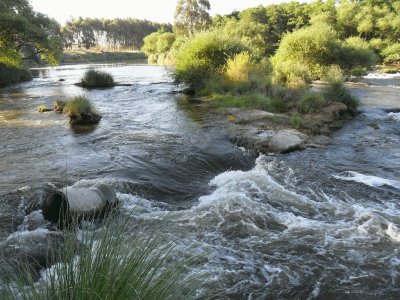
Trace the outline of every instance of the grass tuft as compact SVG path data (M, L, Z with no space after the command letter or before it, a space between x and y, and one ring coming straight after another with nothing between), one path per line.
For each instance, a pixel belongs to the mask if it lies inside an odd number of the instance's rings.
M83 78L82 79L80 84L82 87L91 88L100 88L111 87L115 86L115 83L113 77L108 73L91 69L87 71L86 71Z
M192 288L185 274L187 270L184 265L189 261L172 262L172 252L174 248L174 243L167 240L158 232L145 236L138 233L134 234L127 217L118 218L109 218L101 228L95 231L82 231L81 240L83 245L77 253L74 238L67 242L59 261L63 261L42 272L41 280L36 282L24 272L14 274L12 284L6 285L6 291L3 299L94 299L167 299L186 299L194 297Z
M70 119L70 124L91 124L98 123L101 118L100 114L96 111L90 102L86 97L82 96L78 96L66 102L63 108L63 112L67 114Z

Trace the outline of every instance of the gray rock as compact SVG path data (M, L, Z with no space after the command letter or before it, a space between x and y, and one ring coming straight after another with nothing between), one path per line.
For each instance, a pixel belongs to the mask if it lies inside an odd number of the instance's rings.
M236 118L236 122L243 123L247 123L257 121L268 118L278 117L281 118L285 118L285 116L268 112L260 110L245 110L236 108L232 108L227 110L232 116Z
M22 230L27 230L32 231L44 226L47 223L42 214L41 211L35 211L29 214L30 215L25 216L23 222L19 228Z
M32 274L37 274L41 268L46 268L60 261L60 253L65 247L65 235L57 231L49 231L45 229L38 229L34 231L27 231L17 232L9 236L4 242L0 243L0 250L2 261L2 268L0 272L0 278L8 276L13 272L21 268L30 270ZM79 242L76 239L74 247L76 250L80 246Z
M304 137L304 135L294 130L281 130L270 139L268 146L271 151L280 153L289 152L297 149L302 145L304 141L302 137Z

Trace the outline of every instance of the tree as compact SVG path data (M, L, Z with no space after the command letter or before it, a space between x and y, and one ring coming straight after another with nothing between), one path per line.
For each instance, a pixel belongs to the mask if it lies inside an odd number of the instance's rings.
M210 4L208 0L178 0L175 14L174 31L178 35L192 36L195 32L207 29L211 24L212 20L208 12L210 9Z
M40 13L34 11L27 0L0 0L0 63L10 66L20 66L23 59L33 59L37 60L41 58L53 64L57 62L56 57L62 50L62 42L60 30L60 25L54 20Z

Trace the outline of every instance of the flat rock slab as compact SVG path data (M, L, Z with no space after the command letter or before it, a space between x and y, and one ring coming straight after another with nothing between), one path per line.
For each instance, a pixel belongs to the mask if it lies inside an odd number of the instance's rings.
M284 130L280 131L271 138L268 145L269 150L280 153L289 152L297 149L303 144L304 140L303 141L304 136L303 134L294 130Z
M281 115L268 112L260 110L246 110L234 108L232 108L227 110L229 114L230 114L236 118L235 122L244 122L244 123L257 121L268 118L277 117L286 117Z

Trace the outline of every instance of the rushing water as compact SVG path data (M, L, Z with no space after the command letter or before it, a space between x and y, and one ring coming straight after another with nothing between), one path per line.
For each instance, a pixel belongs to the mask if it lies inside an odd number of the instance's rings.
M144 233L154 230L168 211L163 230L178 242L177 251L189 256L187 248L201 259L191 268L201 284L198 297L214 296L219 299L394 299L400 297L400 143L400 115L396 109L400 108L400 75L383 76L371 75L363 79L369 86L354 86L353 91L365 105L359 115L334 135L332 144L323 149L311 149L286 155L262 155L257 158L232 144L219 128L178 95L166 68L146 65L97 65L113 74L117 81L133 85L101 90L84 90L73 85L89 66L81 65L40 70L33 81L0 91L0 106L1 146L0 177L3 238L10 229L8 224L21 200L42 196L49 187L60 187L66 184L84 185L99 182L107 182L115 188L126 210L135 207L135 226ZM51 107L56 100L82 94L87 95L103 116L99 125L91 129L71 128L64 116L51 113L40 114L36 112L39 105Z

